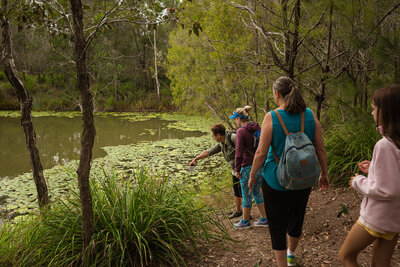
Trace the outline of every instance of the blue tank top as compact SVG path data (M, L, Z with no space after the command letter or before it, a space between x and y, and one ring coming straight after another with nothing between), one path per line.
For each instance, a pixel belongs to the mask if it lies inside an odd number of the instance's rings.
M276 190L283 191L288 191L280 185L276 176L277 163L272 152L272 148L270 147L264 166L263 172L263 176L265 180L269 186ZM274 112L271 112L272 117L273 131L271 146L275 149L275 152L280 160L282 154L285 143L286 136L277 116ZM281 116L283 120L288 131L292 133L300 132L301 128L301 114L291 114L283 110L277 110ZM304 132L312 142L313 141L315 129L315 124L314 117L312 111L307 107L304 113L305 117L304 122Z

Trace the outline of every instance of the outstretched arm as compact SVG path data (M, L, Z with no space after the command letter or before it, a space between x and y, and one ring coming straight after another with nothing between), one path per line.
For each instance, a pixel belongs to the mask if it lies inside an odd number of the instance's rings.
M188 165L195 165L197 164L197 160L205 158L209 156L208 152L206 150L204 151L193 159Z

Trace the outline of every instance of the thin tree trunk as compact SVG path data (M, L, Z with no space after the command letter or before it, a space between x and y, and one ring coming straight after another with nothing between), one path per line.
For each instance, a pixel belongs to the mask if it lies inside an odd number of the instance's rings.
M82 106L83 110L83 132L81 142L82 147L81 150L79 166L77 171L80 191L80 197L82 212L82 227L83 241L82 256L83 264L86 264L86 253L90 243L94 231L93 220L92 197L91 196L89 179L93 145L96 132L95 131L93 111L93 102L90 90L89 76L86 61L86 52L85 50L87 42L84 35L83 15L82 4L81 0L70 0L73 19L74 41L74 53L76 62L77 74L77 86L81 93Z
M290 50L285 53L289 53L288 64L288 76L293 79L294 79L295 62L298 52L299 33L300 21L300 9L301 11L300 4L300 0L296 0L294 8L294 27L293 38L290 46Z
M359 94L357 93L353 98L353 104L354 108L356 108L358 104L358 98Z
M317 108L316 115L318 120L320 120L321 116L322 106L322 104L325 99L326 85L326 83L323 78L322 80L321 89L321 93L315 97L316 99L317 104Z
M155 74L154 72L155 83L157 94L157 96L159 100L161 99L160 92L160 84L158 79L158 75L157 58L157 53L156 36L156 30L155 27L153 31L154 35L153 47L154 49L154 66Z
M320 95L316 96L317 104L317 110L316 115L318 120L320 120L321 119L322 107L324 100L325 102L327 85L326 80L327 75L330 71L330 57L331 53L332 35L332 28L333 24L332 20L333 14L333 4L331 0L330 5L330 12L329 23L328 40L326 58L326 63L324 67L323 69L322 67L322 76L320 80L321 82L321 90Z
M135 29L136 26L133 26L133 34L137 51L138 54L139 52L138 58L138 62L139 70L138 74L141 88L146 88L147 80L145 72L145 65L143 57L139 51L141 51L141 50L138 43L137 33ZM141 76L141 75L143 72L145 76L144 80Z
M114 95L114 104L116 103L119 102L118 91L118 69L119 68L115 67L113 69L113 77ZM114 66L117 66L116 59L115 50L113 50L113 62ZM114 105L114 109L114 111L116 106Z
M39 207L43 207L49 203L48 191L45 179L44 180L43 171L38 150L36 144L36 136L33 125L31 113L32 103L32 98L26 90L18 75L14 62L12 51L12 44L10 26L8 19L3 12L7 12L8 6L8 0L2 0L2 5L3 13L1 14L2 32L2 59L4 67L4 71L9 81L14 88L20 104L21 116L21 125L23 128L26 140L26 144L29 152L31 166L33 171L33 175L38 195Z

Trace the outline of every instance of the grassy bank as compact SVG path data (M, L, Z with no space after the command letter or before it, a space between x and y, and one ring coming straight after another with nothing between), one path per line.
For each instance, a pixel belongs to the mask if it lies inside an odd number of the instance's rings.
M206 243L210 244L218 240L227 239L226 229L213 211L200 202L193 191L170 181L166 175L151 175L143 169L138 169L126 180L115 173L100 181L92 183L92 189L95 231L91 246L88 251L88 262L83 265L133 266L164 265L185 265L182 255L189 253L196 257L198 245ZM0 231L0 266L64 266L68 265L75 266L80 265L82 240L81 229L81 219L79 195L73 190L71 196L65 200L56 202L42 217L34 215L29 216L13 224L7 223Z

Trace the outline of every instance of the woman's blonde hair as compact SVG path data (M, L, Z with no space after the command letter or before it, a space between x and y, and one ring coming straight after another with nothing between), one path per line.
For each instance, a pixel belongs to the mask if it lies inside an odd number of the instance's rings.
M246 119L240 118L242 122L243 121L249 121L250 119L250 111L252 108L253 107L247 105L242 108L238 108L234 111L237 113L244 116L245 118L246 116Z

